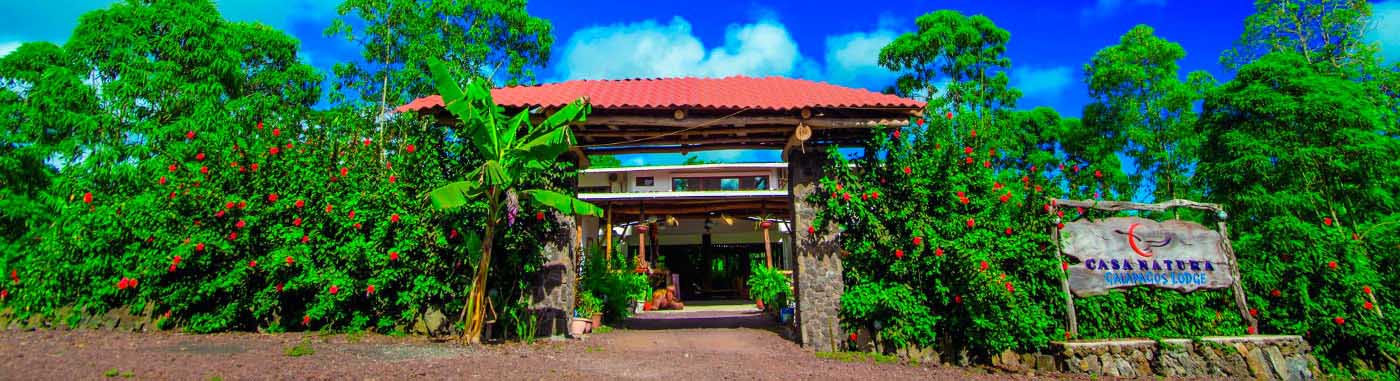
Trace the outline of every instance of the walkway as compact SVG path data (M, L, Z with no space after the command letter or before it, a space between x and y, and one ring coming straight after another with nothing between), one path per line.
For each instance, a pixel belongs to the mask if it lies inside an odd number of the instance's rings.
M543 341L534 345L512 344L478 347L378 335L261 334L245 333L202 335L92 331L0 331L0 379L99 379L129 375L135 379L384 379L545 379L580 380L653 379L891 380L914 379L983 380L1026 379L1030 377L982 373L976 369L928 367L822 359L767 330L718 328L712 329L624 330L595 334L581 341ZM305 339L310 353L294 357L287 353Z

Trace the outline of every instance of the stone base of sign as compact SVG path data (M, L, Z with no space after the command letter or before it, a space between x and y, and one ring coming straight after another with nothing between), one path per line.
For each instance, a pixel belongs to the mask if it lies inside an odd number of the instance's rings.
M1321 375L1309 344L1299 336L1247 336L1243 337L1208 337L1195 341L1186 339L1089 341L1077 342L1052 342L1050 352L1054 357L1054 368L1065 373L1130 378L1139 378L1156 376L1177 377L1225 377L1238 379L1273 380L1303 380L1314 379ZM1043 360L1034 355L1027 359L1022 356L1004 354L998 358L999 367L1011 371L1023 371L1040 370Z

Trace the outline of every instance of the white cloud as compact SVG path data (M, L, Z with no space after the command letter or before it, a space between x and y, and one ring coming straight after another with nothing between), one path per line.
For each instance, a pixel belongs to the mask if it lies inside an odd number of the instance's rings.
M879 51L899 34L896 30L897 21L882 16L877 30L827 36L823 62L802 55L796 42L783 24L775 20L772 15L759 14L762 21L745 24L730 24L726 30L724 44L709 48L695 35L689 22L680 16L663 23L656 20L584 28L571 35L565 43L560 62L556 64L563 79L610 79L687 76L718 77L737 75L757 76L776 75L827 81L837 84L879 90L892 83L898 75L878 65Z
M838 84L868 88L877 90L893 83L898 74L878 65L879 51L896 38L898 33L890 29L882 28L869 33L861 32L827 37L825 58L826 70L826 80Z
M750 24L732 24L727 28L724 45L708 50L692 32L690 23L679 17L673 17L667 25L650 20L637 23L590 27L575 32L566 43L560 68L565 79L607 79L686 76L717 77L736 75L762 76L767 75L790 75L796 72L802 58L795 42L782 24L775 21L762 21Z
M1381 45L1381 55L1389 62L1400 62L1400 0L1393 0L1375 4L1373 7L1374 29L1370 32L1368 37Z
M1086 8L1081 11L1081 22L1088 22L1097 21L1113 15L1123 8L1124 3L1128 3L1132 5L1146 5L1162 7L1166 5L1167 0L1097 0L1093 7Z
M1071 83L1073 72L1069 66L1062 66L1043 68L1038 68L1033 66L1017 67L1011 72L1011 78L1015 87L1028 97L1036 97L1043 98L1059 96Z
M3 57L7 55L18 48L22 43L15 41L9 41L7 42L0 42L0 57Z

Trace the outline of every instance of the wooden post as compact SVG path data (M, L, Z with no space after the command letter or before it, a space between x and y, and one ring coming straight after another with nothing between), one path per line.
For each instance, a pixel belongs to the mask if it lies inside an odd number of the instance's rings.
M650 229L644 220L637 226L639 251L637 259L637 270L640 272L647 268L645 256L646 251L647 231Z
M610 270L611 259L611 255L613 248L613 243L612 204L609 202L606 214L606 225L605 238L606 242L605 257L607 261L607 266Z
M1055 249L1057 258L1061 261L1062 276L1061 281L1062 291L1064 292L1069 334L1073 338L1079 337L1078 333L1077 314L1068 280L1069 274L1063 254L1061 244L1060 230L1057 222L1057 226L1052 226L1052 238L1055 242ZM1049 213L1054 216L1056 212L1056 203L1052 201L1052 206Z
M763 231L764 244L766 261L767 268L771 269L773 266L772 261L771 242L769 232L769 228L773 225L767 218L766 205L766 201L761 203L761 211L762 209L760 225Z
M1223 219L1217 221L1218 231L1222 237L1222 243L1224 251L1232 267L1232 275L1235 279L1232 286L1233 291L1238 310L1247 323L1251 331L1258 333L1257 321L1249 312L1247 305L1246 297L1241 285L1242 281L1240 273L1239 266L1228 235L1228 230ZM1216 213L1223 213L1218 208Z

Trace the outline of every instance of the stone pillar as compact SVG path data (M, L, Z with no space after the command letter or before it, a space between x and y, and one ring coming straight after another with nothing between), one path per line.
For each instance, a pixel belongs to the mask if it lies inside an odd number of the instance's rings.
M814 217L820 209L820 205L809 204L805 201L810 194L821 193L819 181L823 175L823 167L828 161L825 150L807 146L806 153L795 150L788 152L788 170L790 195L793 213L792 226L793 257L795 261L793 268L797 303L796 320L799 327L801 344L806 348L817 351L832 351L843 341L839 315L840 299L844 289L840 248L835 231L819 232L815 235L808 233Z
M539 272L535 284L532 309L539 321L537 336L555 336L567 334L569 320L573 314L576 289L576 270L574 264L574 244L577 228L574 217L555 212L553 218L559 228L547 235L542 249L542 253L546 261Z

